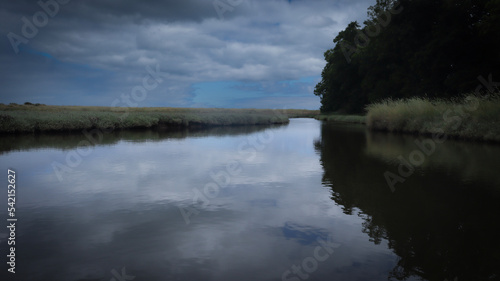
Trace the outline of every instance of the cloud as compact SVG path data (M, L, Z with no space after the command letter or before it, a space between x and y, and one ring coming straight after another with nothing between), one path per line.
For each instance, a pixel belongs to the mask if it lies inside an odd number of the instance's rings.
M324 64L323 52L334 46L331 39L352 20L362 20L371 1L332 1L265 1L249 0L222 2L228 5L221 15L221 10L214 7L214 1L191 0L187 1L111 1L82 1L74 0L64 5L60 4L57 13L52 17L48 17L48 24L39 27L36 36L19 45L20 53L16 55L7 37L10 32L23 37L23 17L33 23L33 15L42 10L36 1L8 1L0 10L1 31L5 35L0 54L0 60L13 67L3 68L0 77L1 91L0 102L15 102L51 100L50 104L85 104L108 105L121 93L129 91L145 73L145 67L159 64L166 80L140 106L198 106L196 85L213 82L230 81L249 86L260 83L263 90L253 98L252 103L261 103L278 94L275 87L265 87L270 84L288 83L309 77L319 77ZM310 92L303 91L299 99L306 100L309 108L317 108L320 102L312 93L315 81L311 80L307 86ZM221 98L230 93L212 93L210 97L216 105L221 103ZM294 94L280 101L300 106L293 101ZM224 107L242 107L242 104L224 103ZM48 0L43 3L57 3L52 0ZM248 99L249 92L241 96Z

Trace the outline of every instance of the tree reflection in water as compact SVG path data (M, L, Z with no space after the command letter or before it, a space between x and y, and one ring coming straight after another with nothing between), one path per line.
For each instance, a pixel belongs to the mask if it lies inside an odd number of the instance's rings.
M498 171L500 155L500 147L489 145L459 142L450 140L436 147L436 160L433 155L404 182L398 185L395 192L391 192L383 176L385 171L397 171L397 156L409 154L416 147L413 143L415 136L374 135L365 131L364 127L360 126L322 123L321 136L315 143L315 148L321 156L321 163L324 169L323 184L331 188L331 199L341 206L345 214L362 216L364 220L363 231L369 235L371 241L378 245L385 238L390 248L399 256L398 264L388 276L390 280L404 280L412 276L428 280L500 280L500 243L498 238L500 206L500 185L499 175L489 171L494 170ZM480 163L480 167L475 166L471 171L471 163ZM457 164L457 160L466 162Z

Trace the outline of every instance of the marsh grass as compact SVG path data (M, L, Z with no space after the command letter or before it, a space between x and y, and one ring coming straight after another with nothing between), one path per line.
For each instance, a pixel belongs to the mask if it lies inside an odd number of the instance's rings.
M500 141L500 94L485 96L468 95L451 100L432 100L425 98L414 98L402 100L393 100L389 99L378 103L367 106L367 127L372 130L380 130L392 132L399 132L419 134L426 134L443 133L450 137L491 141Z
M72 131L95 128L104 129L124 129L170 127L215 126L280 124L287 123L290 117L304 117L315 114L317 111L303 110L239 109L228 109L206 108L195 109L189 108L161 108L157 107L145 108L98 107L90 106L37 106L30 104L21 105L12 104L8 105L0 105L0 132L6 133L21 132L66 131Z

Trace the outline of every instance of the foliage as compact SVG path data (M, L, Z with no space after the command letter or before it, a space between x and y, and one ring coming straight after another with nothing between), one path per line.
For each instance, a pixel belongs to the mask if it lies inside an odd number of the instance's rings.
M322 73L322 79L316 86L314 93L321 98L321 112L356 113L363 113L366 105L389 98L399 99L416 97L447 98L457 97L464 93L474 92L480 83L476 77L487 77L491 74L493 78L500 79L500 35L500 0L454 0L444 1L422 0L377 0L376 4L369 8L367 19L362 27L356 22L352 22L333 40L335 47L325 52L326 65Z

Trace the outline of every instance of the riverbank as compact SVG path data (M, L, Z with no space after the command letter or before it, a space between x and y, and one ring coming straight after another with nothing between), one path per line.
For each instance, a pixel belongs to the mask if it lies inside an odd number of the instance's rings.
M282 109L277 110L265 109L227 109L205 108L161 108L103 107L81 106L55 106L26 104L28 105L0 105L0 133L78 131L86 129L101 129L111 130L153 128L186 127L248 125L284 124L289 122L289 118L306 117L317 115L319 111L308 110Z
M367 116L332 114L320 114L314 117L316 120L336 122L365 124L369 130L422 135L431 135L435 134L444 135L450 138L484 141L500 142L500 93L486 97L481 97L472 95L452 100L433 100L422 98L414 98L402 100L387 100L367 106Z
M321 114L313 117L317 120L337 122L347 123L366 124L366 116L356 115L350 115L330 114Z
M367 128L371 130L428 135L438 134L453 138L500 142L500 95L496 94L488 97L466 96L459 99L449 100L431 100L423 98L415 98L403 100L388 100L367 106Z

